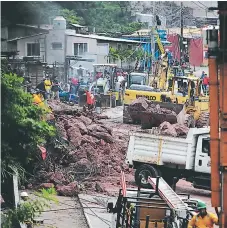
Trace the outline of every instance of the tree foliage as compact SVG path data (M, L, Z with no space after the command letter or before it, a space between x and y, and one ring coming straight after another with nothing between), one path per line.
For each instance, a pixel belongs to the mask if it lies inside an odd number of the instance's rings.
M91 32L94 26L97 32L113 34L118 33L125 34L129 34L141 28L143 23L134 22L134 19L131 14L130 5L128 2L121 2L115 1L111 2L91 1L82 2L78 1L66 2L56 2L46 1L34 2L36 1L16 2L9 1L7 2L2 2L2 20L3 22L27 24L48 24L50 21L50 19L60 15L64 16L69 23L78 23L83 24L89 27Z
M3 73L1 79L1 90L2 94L1 109L1 119L2 139L2 143L1 147L2 151L1 172L2 180L3 182L5 177L16 169L18 171L26 169L27 165L32 162L38 152L37 145L44 144L49 138L55 134L55 129L46 122L41 119L46 112L38 106L34 105L32 101L32 96L29 94L24 92L23 87L23 79L14 74L7 74Z
M126 48L122 48L118 50L112 47L110 47L109 52L109 56L111 61L115 63L117 61L115 60L120 60L122 65L123 62L129 62L138 61L144 58L145 54L143 49L139 47L138 47L134 50L133 50Z
M62 9L60 12L60 15L64 17L68 23L75 24L79 23L82 19L76 16L76 12L73 10L66 9Z

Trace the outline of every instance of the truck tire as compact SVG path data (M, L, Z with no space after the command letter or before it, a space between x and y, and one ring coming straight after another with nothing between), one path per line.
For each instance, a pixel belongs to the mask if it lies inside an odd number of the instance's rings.
M143 188L152 188L152 187L147 181L148 176L154 177L154 178L158 176L159 176L159 174L158 170L153 167L154 166L148 165L144 164L146 165L142 165L137 168L135 174L135 181L137 185L142 187ZM142 179L140 183L140 175L142 175Z
M197 128L201 128L205 126L209 126L210 124L209 112L202 112L200 115L198 120L197 121L196 126Z
M189 114L186 114L184 124L186 126L189 128L194 128L195 126L195 121L193 116Z

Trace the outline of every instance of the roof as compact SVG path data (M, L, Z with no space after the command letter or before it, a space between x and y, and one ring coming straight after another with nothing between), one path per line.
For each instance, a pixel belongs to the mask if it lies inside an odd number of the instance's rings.
M24 39L37 36L48 34L49 33L37 33L39 34L35 34L27 36L22 37L18 37L8 40L7 41L7 42L11 42L16 41L22 39Z
M138 75L143 76L147 76L147 74L146 73L136 72L131 72L130 75L133 76L140 76Z
M93 64L93 66L104 66L117 67L117 64Z
M72 27L81 28L86 28L86 26L84 26L77 24L71 24L70 22L70 25L74 26Z
M53 19L54 21L57 20L66 21L66 19L62 16L57 16Z
M81 37L93 39L102 40L108 41L119 42L135 43L139 43L138 44L142 42L139 41L135 41L126 39L118 38L109 37L96 35L92 34L88 35L78 34L74 33L74 31L72 31L66 30L66 35L71 36Z
M20 24L15 24L18 26L30 28L39 29L45 30L49 30L53 29L53 25L47 24L41 24L40 26L36 25L32 25Z
M186 37L201 36L202 34L202 29L200 28L185 28L183 29L184 37ZM130 37L134 36L136 37L143 36L147 36L149 35L151 30L149 29L142 29L140 30L139 30L130 35L123 35L126 37ZM168 29L167 30L167 34L179 34L181 33L181 29L179 28L170 28Z

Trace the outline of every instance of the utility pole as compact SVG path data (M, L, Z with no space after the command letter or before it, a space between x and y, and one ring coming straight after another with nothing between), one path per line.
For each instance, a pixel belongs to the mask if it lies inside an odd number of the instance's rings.
M151 30L151 52L152 56L151 61L152 73L154 73L154 71L152 63L154 63L155 59L155 46L154 35L155 25L156 27L155 20L156 22L155 17L155 1L151 2L153 3L153 7L151 8L153 8L153 12L152 15L153 13L153 18Z
M182 59L181 59L183 55L183 25L184 27L183 22L183 2L181 2L181 6L179 7L181 7L180 12L180 24L181 30L180 45L180 64L182 61Z

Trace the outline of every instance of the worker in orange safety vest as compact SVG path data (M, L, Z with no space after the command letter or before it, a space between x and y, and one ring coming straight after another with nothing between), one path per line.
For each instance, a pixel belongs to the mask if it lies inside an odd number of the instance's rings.
M87 90L85 91L86 93L86 98L87 96L86 102L88 106L88 108L89 110L93 108L94 107L95 99L94 95L89 91Z

